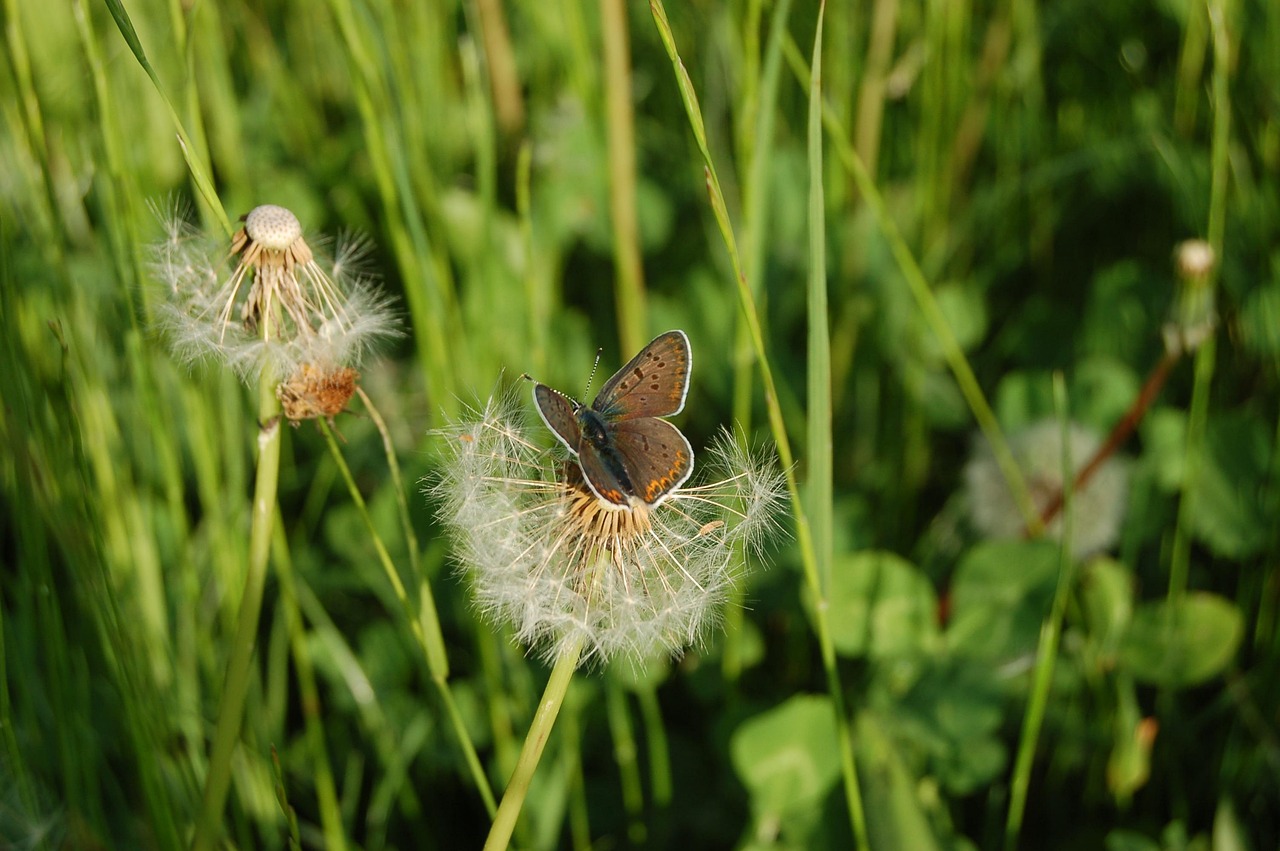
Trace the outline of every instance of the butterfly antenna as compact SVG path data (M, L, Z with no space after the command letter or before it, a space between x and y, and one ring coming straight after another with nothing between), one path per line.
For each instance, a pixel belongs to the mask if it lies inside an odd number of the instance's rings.
M590 398L590 391L602 354L602 347L597 349L597 351L593 365L584 394L583 398L586 399Z

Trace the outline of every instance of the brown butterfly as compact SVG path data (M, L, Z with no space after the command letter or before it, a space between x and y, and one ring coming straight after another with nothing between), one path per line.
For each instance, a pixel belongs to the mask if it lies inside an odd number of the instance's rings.
M608 380L589 407L539 382L534 385L534 399L543 421L576 456L586 482L598 498L619 507L629 507L636 498L652 508L688 479L693 469L693 452L687 438L673 425L659 417L674 415L683 410L691 371L691 348L686 334L678 329L659 335Z

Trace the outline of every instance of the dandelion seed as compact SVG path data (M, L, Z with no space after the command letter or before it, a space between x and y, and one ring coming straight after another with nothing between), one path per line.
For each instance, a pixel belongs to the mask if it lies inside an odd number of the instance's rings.
M262 205L245 215L243 227L232 237L229 251L191 227L181 206L158 211L167 239L152 248L152 273L168 286L161 324L177 357L189 362L211 358L223 362L248 382L264 374L281 383L282 403L286 398L318 401L319 415L331 407L329 390L317 397L315 386L318 376L328 376L330 385L344 386L350 376L342 370L355 367L372 346L399 333L387 298L377 293L360 263L365 242L349 239L340 244L328 270L303 236L301 224L291 211L275 205Z
M700 640L719 617L720 604L742 570L745 555L756 552L775 531L785 492L783 479L771 456L747 451L726 432L707 453L708 466L724 477L710 484L679 487L656 507L637 502L627 509L602 500L584 483L578 463L534 443L515 422L514 403L507 398L491 401L473 420L446 431L448 459L430 491L441 501L439 516L452 535L461 569L471 579L477 605L488 619L512 624L519 641L552 660L581 641L584 657L604 662L622 656L638 661L660 653L675 654Z
M1081 559L1113 547L1118 540L1126 510L1129 472L1127 459L1112 455L1074 495L1071 549L1074 556ZM991 538L1014 538L1023 535L1024 521L988 443L978 438L964 473L970 518L974 526L983 536ZM1062 433L1059 422L1045 419L1010 437L1010 448L1026 479L1037 514L1042 514L1047 505L1063 490ZM1097 434L1083 426L1073 423L1068 430L1071 459L1077 473L1097 451L1101 443ZM1049 524L1046 533L1056 539L1061 540L1063 519L1060 512Z

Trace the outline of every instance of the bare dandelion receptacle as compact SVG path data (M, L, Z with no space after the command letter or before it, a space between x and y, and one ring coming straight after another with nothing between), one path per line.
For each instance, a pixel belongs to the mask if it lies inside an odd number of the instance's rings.
M332 416L342 410L355 391L359 362L373 347L400 332L388 298L375 289L372 278L362 272L363 240L340 239L334 260L326 260L306 241L300 221L290 210L276 205L262 205L249 212L228 246L206 237L189 224L180 208L160 212L167 238L152 248L152 274L167 286L160 323L176 356L189 363L209 359L223 363L249 382L264 376L277 383L277 395L289 420Z

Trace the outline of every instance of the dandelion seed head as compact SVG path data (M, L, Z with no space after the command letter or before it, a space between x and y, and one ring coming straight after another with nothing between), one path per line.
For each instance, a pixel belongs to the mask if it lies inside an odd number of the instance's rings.
M222 362L249 383L264 374L281 384L287 397L296 393L309 368L334 376L347 368L357 368L365 355L382 342L401 333L390 303L360 266L366 243L358 238L347 238L338 246L341 262L325 263L308 245L297 217L285 207L264 204L249 212L228 246L199 232L188 221L189 211L177 204L157 211L166 237L152 248L152 275L168 288L160 313L160 325L176 356L190 364L207 359Z
M1182 242L1175 248L1174 259L1178 280L1177 293L1168 319L1161 330L1167 353L1177 355L1193 352L1214 334L1217 323L1216 300L1211 282L1217 262L1216 254L1211 244L1201 239L1190 239Z
M517 422L514 401L507 397L492 400L469 420L441 433L447 446L445 462L430 490L440 503L438 515L451 534L460 570L470 581L478 610L489 620L511 624L519 641L550 660L582 641L584 658L604 662L620 657L638 661L659 654L676 654L701 640L718 619L726 594L745 568L745 562L775 531L786 491L771 455L746 451L731 435L722 435L707 454L715 482L678 488L657 506L638 504L626 510L600 500L586 485L575 460L534 441Z
M1211 244L1201 239L1188 239L1178 244L1175 249L1175 264L1179 277L1186 281L1203 281L1207 279L1216 265L1216 255Z
M1128 459L1113 455L1073 495L1072 554L1079 559L1110 549L1117 543L1127 508L1129 469ZM975 439L973 452L964 472L970 519L978 532L988 538L1016 538L1024 533L1024 520L989 445L980 437ZM1055 420L1043 420L1010 437L1010 448L1025 478L1036 511L1041 513L1063 488L1062 466L1063 448L1061 425ZM1071 460L1077 474L1101 446L1100 437L1088 427L1074 423L1069 426L1067 436ZM1046 529L1046 534L1058 540L1062 538L1063 512L1059 512Z

